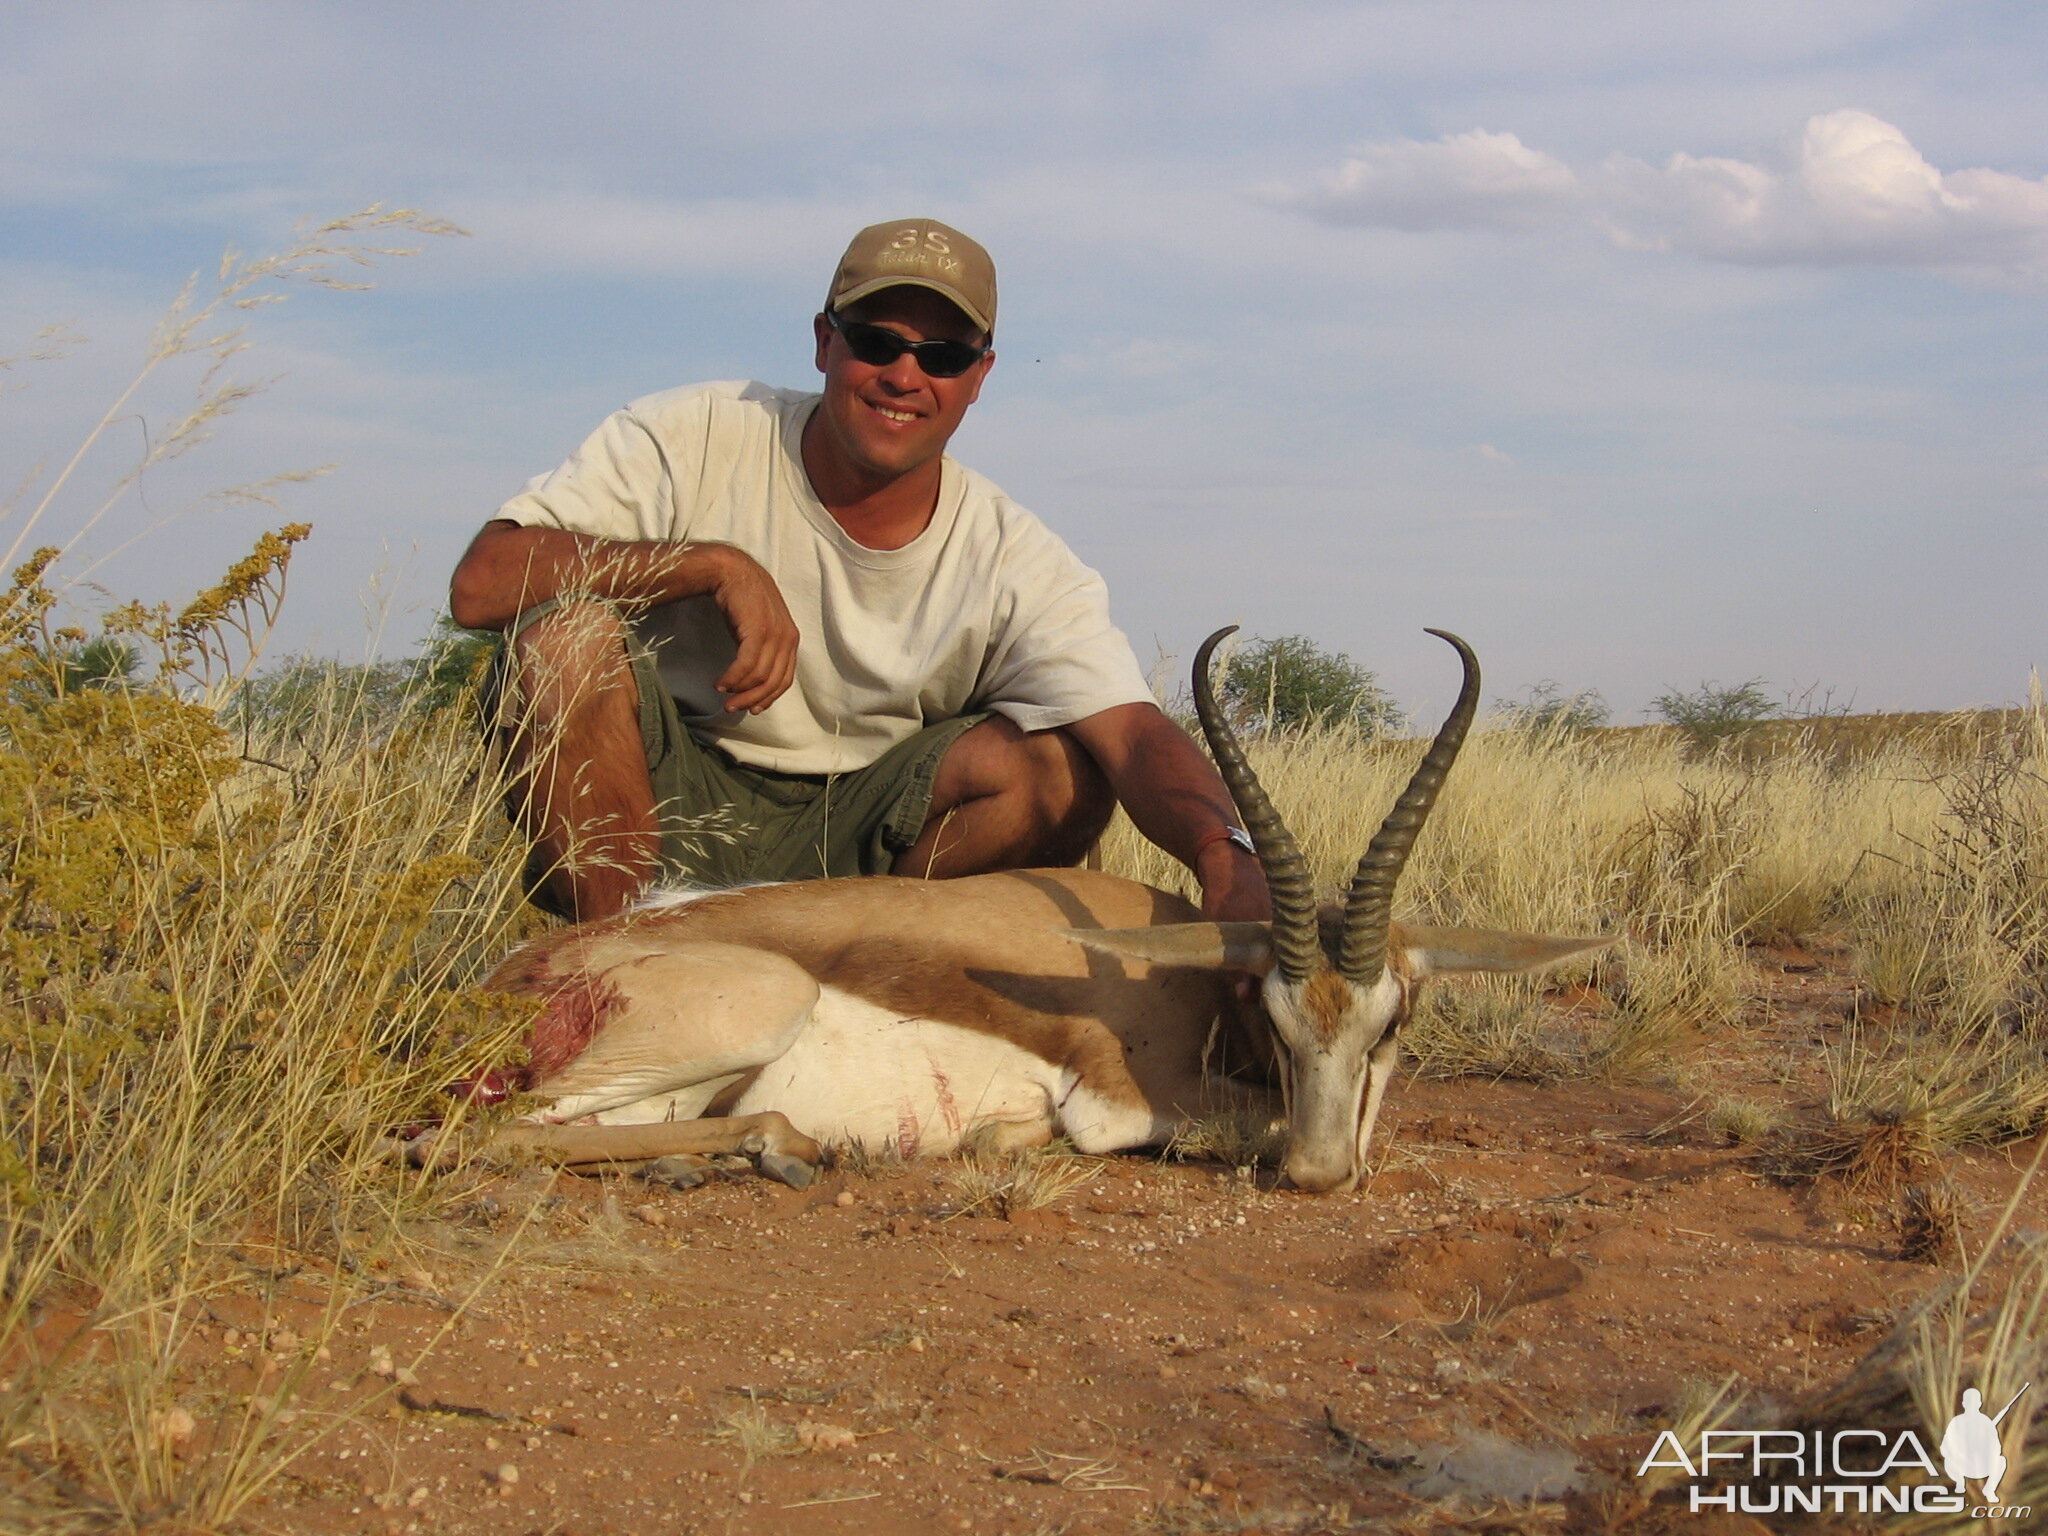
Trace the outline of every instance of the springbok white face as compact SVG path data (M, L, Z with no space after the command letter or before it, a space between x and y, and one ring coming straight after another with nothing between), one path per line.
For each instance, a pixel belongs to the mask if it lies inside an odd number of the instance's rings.
M1529 971L1612 942L1398 925L1390 917L1399 875L1469 729L1479 695L1478 661L1465 641L1431 629L1458 650L1464 667L1464 683L1451 713L1360 861L1342 905L1318 911L1305 858L1252 771L1212 694L1208 660L1229 629L1208 637L1194 663L1196 709L1214 757L1253 840L1272 893L1274 916L1270 923L1198 923L1146 929L1071 932L1070 937L1092 948L1157 963L1243 970L1262 976L1261 996L1281 1074L1290 1125L1285 1174L1294 1186L1313 1192L1350 1190L1363 1174L1368 1143L1397 1054L1396 1038L1421 980L1440 971Z

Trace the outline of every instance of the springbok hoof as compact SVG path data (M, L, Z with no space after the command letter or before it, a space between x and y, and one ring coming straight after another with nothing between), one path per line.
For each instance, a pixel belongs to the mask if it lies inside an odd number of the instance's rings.
M797 1157L771 1151L764 1151L759 1155L758 1166L762 1173L794 1189L805 1189L816 1177L819 1169Z
M456 1137L445 1135L439 1127L422 1132L405 1144L405 1159L413 1167L432 1172L446 1172L457 1166L461 1159L461 1150Z
M650 1160L641 1170L640 1176L643 1180L681 1190L691 1189L701 1185L709 1178L710 1165L704 1158L689 1154L670 1154Z

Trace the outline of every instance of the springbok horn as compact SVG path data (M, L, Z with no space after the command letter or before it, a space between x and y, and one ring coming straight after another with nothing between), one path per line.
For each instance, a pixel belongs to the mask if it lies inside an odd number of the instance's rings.
M1297 984L1306 981L1321 960L1313 885L1304 856L1252 770L1214 696L1209 673L1210 658L1217 644L1237 629L1231 625L1212 634L1199 648L1194 663L1192 685L1196 711L1213 758L1252 839L1270 890L1274 914L1272 933L1276 966L1283 978Z
M1459 752L1476 711L1481 678L1475 654L1461 637L1431 628L1425 632L1443 639L1457 649L1463 663L1463 684L1455 704L1399 799L1386 817L1357 866L1347 898L1337 964L1338 973L1361 988L1378 982L1384 968L1395 888L1418 835Z

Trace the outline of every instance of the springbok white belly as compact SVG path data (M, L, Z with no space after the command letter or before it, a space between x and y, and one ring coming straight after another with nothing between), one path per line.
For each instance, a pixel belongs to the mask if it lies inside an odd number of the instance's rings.
M738 1116L777 1109L804 1133L826 1144L858 1143L874 1151L893 1150L906 1158L950 1154L978 1126L1051 1129L1069 1074L1029 1052L988 1033L903 1015L826 986L790 1047L764 1066L724 1113ZM620 1124L695 1118L735 1079L728 1077L604 1110L594 1117L601 1123Z

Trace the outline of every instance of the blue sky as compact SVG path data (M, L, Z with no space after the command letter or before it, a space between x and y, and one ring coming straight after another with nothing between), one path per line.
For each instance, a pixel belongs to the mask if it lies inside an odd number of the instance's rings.
M253 347L230 368L271 386L204 448L154 473L81 542L94 580L118 595L176 596L218 572L275 513L180 509L211 489L306 465L340 465L288 503L313 524L279 643L346 652L401 648L427 623L467 534L619 403L704 378L810 379L808 322L838 249L865 222L926 211L975 232L996 254L1004 290L997 372L955 446L1101 567L1141 658L1185 657L1219 623L1307 634L1372 666L1411 705L1440 705L1452 683L1429 624L1466 634L1500 696L1545 678L1602 692L1627 719L1664 689L1755 677L1876 708L1940 708L2022 697L2038 663L2048 452L2041 422L2048 343L2048 10L2020 3L1607 4L898 4L881 13L804 4L0 4L0 357L63 321L91 344L0 378L0 485L53 469L120 388L163 302L223 247L274 248L295 224L379 201L423 207L472 231L377 271L371 293L306 292L251 316ZM75 528L141 441L180 413L194 379L171 370L81 470L37 537Z

